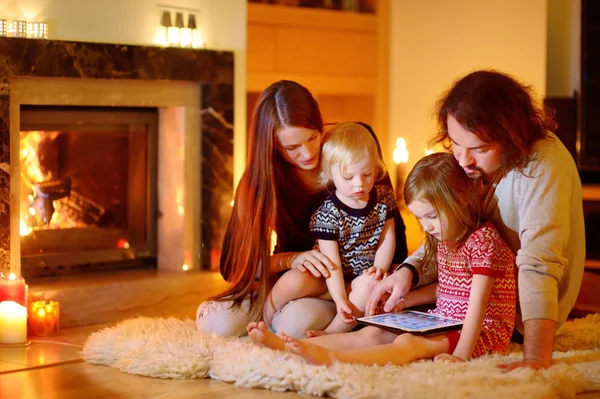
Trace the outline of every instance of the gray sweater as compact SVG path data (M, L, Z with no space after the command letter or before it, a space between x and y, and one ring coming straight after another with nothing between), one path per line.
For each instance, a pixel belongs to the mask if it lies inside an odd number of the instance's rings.
M559 327L567 318L576 301L582 280L585 257L585 237L581 182L573 158L557 137L552 134L547 138L538 141L534 147L534 159L523 171L511 170L498 183L486 210L486 216L496 227L516 257L520 311L517 317L517 329L522 332L522 322L531 319L543 318L557 321ZM420 286L436 280L436 271L432 268L421 268L422 247L407 258L406 262L415 266L420 274Z

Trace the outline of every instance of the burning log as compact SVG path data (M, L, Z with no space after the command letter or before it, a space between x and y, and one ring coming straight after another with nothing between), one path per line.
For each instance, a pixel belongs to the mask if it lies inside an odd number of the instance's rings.
M35 195L32 205L42 221L46 224L50 223L55 210L53 205L53 201L69 196L71 192L71 179L69 178L58 180L54 180L35 183L33 185Z

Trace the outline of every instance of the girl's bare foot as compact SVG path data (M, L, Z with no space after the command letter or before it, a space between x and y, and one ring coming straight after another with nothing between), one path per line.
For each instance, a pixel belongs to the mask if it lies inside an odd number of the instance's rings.
M285 348L291 352L303 357L308 363L319 365L331 365L333 361L333 351L307 342L294 339L288 337L286 340Z
M307 338L312 338L328 334L324 331L320 330L307 330L305 335L306 335Z
M268 330L265 323L262 321L256 323L253 322L248 324L247 328L248 334L252 342L257 345L263 347L268 347L272 349L281 350L285 350L285 342L276 335Z

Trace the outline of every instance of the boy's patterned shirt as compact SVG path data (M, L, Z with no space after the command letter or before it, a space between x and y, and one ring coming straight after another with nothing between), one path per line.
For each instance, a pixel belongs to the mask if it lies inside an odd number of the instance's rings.
M342 269L345 279L352 279L360 275L365 270L373 265L376 252L387 220L393 218L398 211L394 193L388 186L374 186L370 193L367 206L362 209L351 208L341 202L333 192L311 217L310 229L317 239L337 241L342 265Z

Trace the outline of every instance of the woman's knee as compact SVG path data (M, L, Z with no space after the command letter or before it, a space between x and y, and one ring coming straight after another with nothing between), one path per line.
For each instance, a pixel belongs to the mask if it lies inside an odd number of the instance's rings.
M292 301L287 304L274 315L272 322L272 327L275 332L282 332L290 336L297 338L302 338L305 334L307 330L322 330L327 327L336 314L336 308L333 302L315 298L308 297Z
M197 330L202 333L209 334L213 333L223 336L241 336L246 334L246 327L249 322L254 321L258 321L259 316L254 316L250 314L250 300L246 298L239 307L235 307L232 302L228 301L222 302L211 301L203 302L198 308L196 315Z

